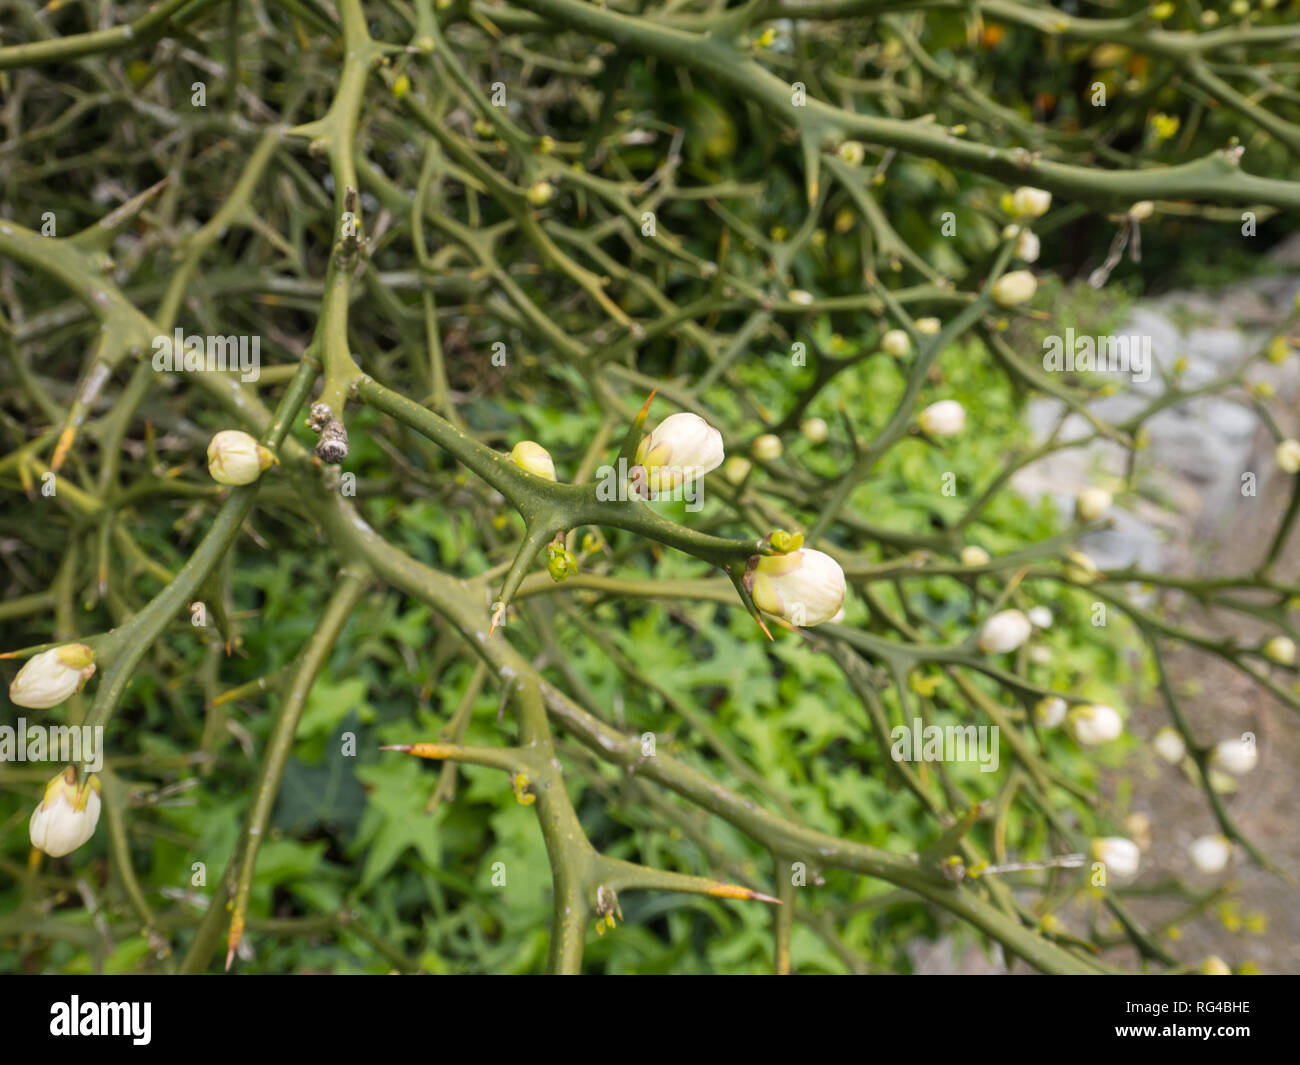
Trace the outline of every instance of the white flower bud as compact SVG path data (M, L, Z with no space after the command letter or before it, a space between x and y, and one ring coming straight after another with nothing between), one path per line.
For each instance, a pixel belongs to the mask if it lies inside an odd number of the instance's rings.
M911 343L910 338L904 330L898 329L891 329L884 333L880 342L881 349L887 354L894 357L904 357L911 351Z
M1286 439L1278 444L1275 453L1275 460L1278 467L1288 474L1295 474L1300 471L1300 441L1293 439Z
M29 823L29 833L32 846L53 857L61 857L78 848L92 837L99 818L101 807L99 779L91 774L78 790L76 769L69 767L49 781L41 802L33 813Z
M923 317L915 321L915 327L918 333L925 335L935 335L941 331L942 325L939 318L935 317Z
M1036 292L1037 280L1033 273L1025 269L1004 274L993 284L992 295L994 302L1003 307L1011 307L1030 301Z
M825 420L819 417L814 417L803 420L800 427L802 433L811 443L820 444L828 438L829 432L828 426Z
M973 567L983 566L989 563L990 557L985 549L977 545L968 545L960 552L960 560L963 565Z
M1206 957L1200 970L1200 975L1232 975L1232 971L1228 965L1219 957L1215 955L1211 955Z
M1152 740L1152 745L1157 756L1171 765L1175 765L1182 761L1186 753L1186 744L1180 733L1174 727L1166 725L1157 731Z
M1193 840L1188 848L1191 859L1196 868L1203 873L1211 875L1219 873L1227 866L1232 854L1232 845L1230 840L1222 835L1206 835Z
M1211 755L1211 763L1216 767L1229 773L1240 776L1250 772L1257 765L1258 756L1253 740L1227 739L1217 744Z
M1092 839L1091 854L1094 861L1103 863L1108 878L1120 881L1129 880L1136 876L1140 863L1140 850L1134 841L1121 837L1104 837Z
M1039 700L1034 709L1035 719L1039 726L1046 728L1054 728L1058 726L1065 720L1068 708L1065 700L1058 696L1049 696Z
M750 591L755 604L762 610L808 628L829 620L841 609L846 593L846 578L839 564L825 553L809 548L802 548L789 553L761 556L749 576L752 580Z
M1049 629L1053 623L1053 615L1049 607L1041 605L1032 608L1027 612L1027 616L1031 624L1036 628L1044 630Z
M1076 513L1079 518L1085 521L1092 521L1100 519L1109 511L1113 501L1111 493L1099 487L1090 487L1079 493L1076 498Z
M1027 263L1033 263L1038 260L1041 249L1040 239L1032 230L1025 228L1019 234L1015 248L1015 257Z
M251 484L275 461L272 453L249 434L238 430L225 430L214 435L207 449L207 459L209 472L213 479L221 484L235 486Z
M933 436L949 436L958 434L964 429L966 417L965 411L961 404L954 400L941 400L925 408L918 417L918 423L922 430Z
M752 454L761 461L775 461L783 454L783 446L780 438L773 434L768 433L761 435L754 440L752 447Z
M1277 635L1267 641L1262 649L1264 656L1274 663L1286 666L1294 664L1296 657L1296 643L1287 636Z
M1013 651L1024 643L1031 635L1032 627L1027 617L1019 610L1011 609L1001 611L993 615L985 622L977 642L978 647L985 653L998 654Z
M1071 733L1079 744L1086 746L1097 746L1117 739L1123 732L1123 720L1114 708L1100 704L1091 704L1077 707L1068 714L1068 724Z
M536 476L553 482L557 480L553 461L548 451L538 443L530 440L525 440L517 443L510 453L512 461L522 469Z
M788 299L795 304L805 306L812 304L814 301L812 294L804 290L795 289L788 292Z
M653 495L699 478L721 465L725 457L721 433L695 413L681 412L668 417L639 443L635 461L646 469L650 491Z
M1016 217L1024 219L1034 219L1044 215L1051 206L1052 195L1049 191L1028 187L1020 187L1015 190L1011 200L1012 212Z
M1154 203L1151 201L1138 201L1131 206L1128 212L1129 217L1137 221L1143 221L1149 219L1152 215L1154 211Z
M83 644L66 644L35 655L24 664L10 685L9 698L15 705L33 709L47 709L59 705L76 692L80 691L88 679L95 673L94 654L90 647Z

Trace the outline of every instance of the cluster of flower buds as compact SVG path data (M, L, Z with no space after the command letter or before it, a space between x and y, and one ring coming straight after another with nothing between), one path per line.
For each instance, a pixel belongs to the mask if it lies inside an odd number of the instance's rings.
M96 671L93 649L83 644L65 644L33 656L21 668L9 687L9 699L15 705L33 709L48 709L58 705L80 690Z
M554 581L560 582L577 573L579 569L578 562L572 553L567 548L562 534L548 544L548 555L547 568L550 575Z

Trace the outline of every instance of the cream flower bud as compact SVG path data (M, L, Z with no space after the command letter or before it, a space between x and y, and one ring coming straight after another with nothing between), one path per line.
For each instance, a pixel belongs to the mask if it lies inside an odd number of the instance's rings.
M1243 775L1251 771L1257 763L1258 757L1253 740L1227 739L1216 745L1211 754L1211 762L1215 767L1235 775Z
M275 460L271 452L249 434L238 430L224 430L214 435L207 449L207 459L209 472L213 479L221 484L235 486L246 485L255 482L263 471L270 467Z
M9 700L16 705L33 709L47 709L58 705L80 690L96 670L93 650L84 644L66 644L35 655L24 664L9 687Z
M783 454L783 446L779 437L774 434L769 433L761 435L754 440L751 450L753 455L761 461L775 461Z
M949 436L959 434L965 427L966 413L961 404L954 400L941 400L925 408L918 417L918 423L922 430L933 436Z
M911 351L911 343L910 338L904 330L898 329L891 329L884 333L880 342L881 349L887 354L894 357L904 357Z
M1216 955L1211 955L1206 957L1202 964L1200 971L1200 975L1232 975L1232 971L1225 961Z
M1128 211L1129 217L1137 221L1143 221L1149 219L1152 215L1154 211L1154 202L1149 201L1139 201L1133 204Z
M1052 195L1049 191L1028 187L1020 187L1013 192L1011 201L1012 213L1017 217L1024 219L1033 219L1042 216L1051 207Z
M942 327L940 319L936 317L923 317L915 321L915 327L918 333L925 335L934 335L940 332Z
M825 420L819 417L813 417L804 420L799 428L806 439L815 444L820 444L828 438L829 429Z
M641 441L636 452L636 462L646 469L649 488L652 495L692 481L717 468L725 460L722 434L695 413L681 412L669 416Z
M1196 868L1203 873L1212 875L1220 872L1227 866L1232 854L1232 845L1230 840L1222 835L1206 835L1193 840L1188 848L1191 859Z
M974 567L982 566L989 563L990 557L985 549L977 545L968 545L960 552L960 560L963 565Z
M1126 816L1123 823L1124 829L1137 845L1141 853L1145 854L1151 847L1151 820L1149 816L1142 812L1135 811Z
M553 482L557 480L553 461L548 451L539 444L530 440L517 442L510 454L512 461L522 469L536 476Z
M1098 520L1108 512L1113 502L1113 498L1110 492L1098 487L1090 487L1079 493L1076 498L1076 513L1081 520L1088 521Z
M549 181L540 180L533 183L526 192L526 198L532 206L540 207L550 202L555 196L555 188Z
M1275 453L1275 460L1278 467L1288 474L1295 474L1300 471L1300 441L1293 439L1286 439L1278 444Z
M1027 612L1027 616L1031 624L1036 628L1044 630L1049 629L1052 625L1054 619L1050 608L1040 605L1032 608Z
M1043 697L1035 706L1034 711L1035 720L1042 728L1054 728L1058 726L1065 720L1068 708L1065 700L1058 696Z
M1100 704L1091 704L1077 707L1068 714L1068 723L1071 733L1079 744L1086 746L1097 746L1117 739L1123 732L1123 720L1114 708Z
M92 837L99 818L101 806L99 780L91 774L79 790L75 768L69 767L49 781L41 802L33 813L29 823L29 832L32 846L53 857L61 857L78 848Z
M822 552L807 547L789 553L759 557L754 569L749 574L751 594L755 604L762 610L781 617L796 625L810 627L829 620L841 609L846 593L846 580L843 570L835 560Z
M999 654L1013 651L1024 643L1031 635L1032 627L1027 617L1019 610L1012 609L1001 611L993 615L985 622L977 641L977 645L984 653Z
M1040 239L1031 229L1025 228L1020 231L1015 248L1015 257L1027 263L1033 263L1038 260L1041 249Z
M1085 584L1095 581L1100 575L1100 571L1091 557L1081 551L1072 551L1066 555L1065 576L1074 583Z
M1296 657L1296 643L1287 636L1277 635L1267 641L1262 649L1264 656L1274 663L1287 666L1294 664Z
M811 305L814 301L813 295L805 290L790 290L788 294L788 299L793 303L804 306Z
M1180 733L1174 727L1166 725L1157 731L1152 740L1152 745L1155 752L1162 760L1174 766L1182 761L1186 753L1186 744Z
M1012 307L1026 302L1033 298L1037 289L1037 279L1031 271L1019 270L1004 274L993 284L992 295L994 302L1003 307Z
M840 159L852 166L861 165L865 158L865 148L861 142L853 141L845 141L838 147L837 154Z
M722 468L722 475L731 485L738 485L742 483L752 470L752 463L747 459L737 455L727 459Z
M1121 837L1103 837L1093 839L1090 848L1093 860L1103 864L1108 878L1121 881L1130 879L1136 876L1140 863L1140 850L1134 841Z

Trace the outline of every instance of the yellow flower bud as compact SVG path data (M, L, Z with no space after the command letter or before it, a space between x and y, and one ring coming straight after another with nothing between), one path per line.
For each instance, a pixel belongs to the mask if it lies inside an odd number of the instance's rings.
M511 459L516 465L535 476L554 482L557 478L553 461L546 449L534 441L524 440L516 444L511 452Z

